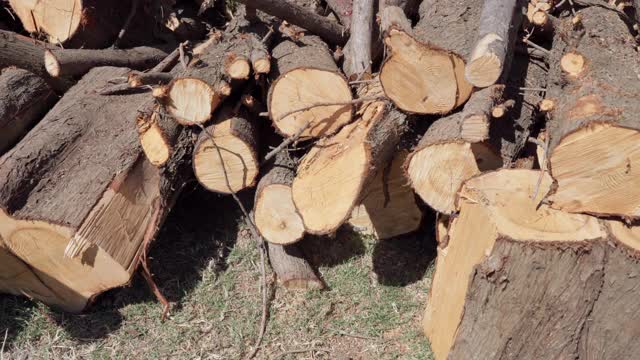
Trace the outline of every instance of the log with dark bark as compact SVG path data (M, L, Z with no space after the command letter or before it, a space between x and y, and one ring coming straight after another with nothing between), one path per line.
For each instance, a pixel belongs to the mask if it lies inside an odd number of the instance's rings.
M0 156L12 146L39 120L45 115L57 99L53 91L43 79L31 72L13 67L0 70L0 104Z
M66 0L30 1L26 0L10 0L9 4L20 19L26 32L46 35L48 42L56 44L61 43L67 48L101 48L111 46L124 26L130 12L132 2L138 5L134 18L130 22L124 38L119 41L121 46L139 45L153 38L154 24L143 9L144 2L131 0L120 1L82 0L84 1Z
M208 190L226 194L254 186L257 179L259 163L258 158L258 136L256 120L253 115L241 107L237 112L230 107L225 107L215 114L215 122L199 134L193 153L193 169L196 177L200 184Z
M324 282L318 277L313 269L306 259L303 253L297 244L287 245L282 245L271 243L266 244L268 250L269 260L276 275L278 283L282 286L289 289L318 290L325 288Z
M29 71L42 77L53 88L58 92L64 92L74 83L70 80L65 78L59 79L52 78L46 70L44 64L44 54L46 49L51 47L51 45L8 31L0 30L0 67L4 67L15 66Z
M172 50L165 47L155 47L143 46L124 50L118 49L50 49L45 51L44 56L44 62L47 72L53 77L59 77L83 75L94 67L105 66L127 67L131 69L144 70L151 68L167 57L168 53Z
M571 214L552 209L540 202L552 185L552 179L546 174L539 184L540 172L528 170L500 170L471 179L462 188L458 204L459 216L452 220L448 233L448 244L439 246L434 278L424 320L424 329L429 338L436 359L502 358L515 359L588 358L595 353L602 358L633 358L640 348L631 339L640 330L639 308L633 291L640 286L640 279L636 276L640 235L640 227L629 228L619 222L609 221L605 224L596 218L579 214ZM603 338L607 332L623 329L618 336ZM540 189L536 198L531 198L539 185Z
M272 52L277 77L273 82L269 91L268 100L269 113L277 131L284 136L292 136L302 130L301 139L330 135L336 132L344 125L351 121L352 115L352 93L345 78L340 72L327 45L318 36L304 36L297 42L286 40L277 45ZM337 103L337 105L323 105L330 103Z
M254 204L254 217L256 228L266 241L276 244L291 244L301 240L305 233L304 225L300 216L297 212L293 203L291 186L294 178L297 163L287 151L280 151L268 166L257 186Z
M408 180L403 170L403 166L409 151L401 150L395 154L391 162L384 168L378 169L374 179L364 188L360 204L354 208L348 222L356 231L372 235L377 239L386 239L415 231L419 228L422 218L422 213L416 203L414 192L408 184Z
M239 0L239 2L250 6L271 15L303 28L314 34L319 36L332 45L343 45L347 39L348 29L334 21L310 11L299 5L290 1L278 0Z
M508 72L508 58L512 56L513 50L522 19L523 8L526 1L520 0L484 0L477 32L477 40L470 54L465 67L465 78L476 87L486 87L496 83L506 69Z
M353 123L346 125L336 135L319 140L302 160L292 186L294 204L301 216L307 232L313 234L328 234L333 232L348 219L353 209L360 201L363 190L372 179L376 170L384 168L391 158L402 135L406 129L406 116L393 108L385 101L366 101L360 108ZM361 89L361 94L366 97L381 95L380 85L376 81Z
M0 158L0 233L2 256L10 260L0 262L2 291L26 295L71 312L82 311L100 292L129 283L148 242L152 240L164 216L169 210L172 199L189 173L184 157L189 152L190 142L188 137L184 138L170 165L159 171L143 158L132 123L138 108L149 95L142 94L117 97L100 95L95 91L112 78L126 76L128 68L94 68L56 104L36 127L11 151Z
M635 218L640 218L640 121L638 114L640 110L640 83L636 74L640 72L640 64L632 35L618 13L604 7L592 6L576 12L583 19L577 27L568 19L557 29L550 58L551 69L549 90L546 97L555 101L554 109L549 113L548 133L550 137L549 159L551 171L557 186L548 199L554 208L566 211Z
M385 43L389 49L389 54L380 71L380 78L386 94L402 111L425 114L444 114L463 104L469 97L472 91L472 85L468 83L464 77L464 60L471 45L467 35L475 32L480 10L480 0L474 0L471 5L466 1L459 0L453 1L429 0L423 2L420 8L420 20L412 31L409 27L409 22L402 11L396 7L383 8L381 27ZM459 21L460 14L465 14L465 21Z

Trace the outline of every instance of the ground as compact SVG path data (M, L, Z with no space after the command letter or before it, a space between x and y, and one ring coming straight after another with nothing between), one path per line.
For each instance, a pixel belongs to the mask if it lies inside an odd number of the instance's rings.
M160 319L161 308L141 277L136 276L129 287L112 290L99 297L85 315L71 315L55 311L21 297L0 295L0 336L3 359L62 358L108 358L163 359L168 358L239 359L248 355L255 340L261 313L259 253L231 199L207 193L194 187L184 192L150 253L152 270L159 286L172 303L171 317L163 323ZM306 238L305 248L328 286L327 290L310 292L290 291L271 285L271 310L265 337L256 359L433 359L428 343L420 329L420 321L431 281L435 248L433 237L428 229L434 228L429 218L420 233L380 242L344 229L333 238Z

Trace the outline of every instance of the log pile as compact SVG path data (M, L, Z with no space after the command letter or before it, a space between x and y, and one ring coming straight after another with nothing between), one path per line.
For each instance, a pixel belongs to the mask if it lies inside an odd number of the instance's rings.
M0 291L25 295L71 312L83 311L100 292L127 284L140 264L147 279L146 253L183 186L190 182L227 197L254 190L254 205L247 220L265 246L279 285L291 289L325 289L319 270L307 258L306 236L331 236L343 225L384 242L419 229L434 212L439 255L423 323L436 359L553 358L634 358L638 347L632 336L640 331L637 302L640 201L640 69L635 8L596 1L452 0L397 1L345 0L242 0L226 25L213 24L194 1L8 1L21 32L0 31ZM616 332L606 342L601 335Z

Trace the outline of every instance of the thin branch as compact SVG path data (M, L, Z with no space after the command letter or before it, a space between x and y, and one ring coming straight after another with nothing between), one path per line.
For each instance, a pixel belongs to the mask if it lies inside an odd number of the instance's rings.
M5 331L5 333L3 341L2 346L0 349L0 360L4 360L4 354L5 346L7 341L8 333L9 328L8 327Z
M526 38L524 38L523 41L526 44L539 50L548 55L549 53L550 55L550 51L541 46L534 43Z
M221 164L225 181L230 193L246 218L252 235L257 242L257 245L261 260L261 276L262 282L261 286L262 290L262 314L259 332L258 336L254 345L254 348L247 358L248 359L252 359L257 354L263 339L266 329L266 325L268 313L267 291L266 268L265 262L266 260L264 242L263 238L259 234L252 218L244 206L231 186L225 164L220 150L213 136L206 127L200 124L195 124L204 132L211 141L214 147L215 148Z
M119 32L117 37L112 46L112 48L118 48L120 42L126 33L137 11L139 0L133 0L131 3L131 8L127 18L123 26ZM74 1L74 5L75 7L75 3Z
M538 178L534 192L531 198L533 201L537 197L539 192L542 180L544 174L547 170L548 165L547 164L548 160L549 141L550 137L547 135L544 143L538 139L531 137L529 137L528 141L533 143L539 146L543 149L543 157L541 166L541 170L539 178Z

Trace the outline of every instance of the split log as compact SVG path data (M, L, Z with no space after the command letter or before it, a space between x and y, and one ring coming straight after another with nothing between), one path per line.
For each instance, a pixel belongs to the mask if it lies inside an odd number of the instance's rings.
M290 137L302 131L300 138L322 137L333 134L352 120L352 93L345 78L340 72L327 45L319 38L315 36L304 36L296 43L286 40L277 45L272 52L275 62L277 78L273 82L269 91L268 100L269 113L276 129L283 136ZM339 105L323 105L330 103Z
M343 69L348 79L353 80L360 78L371 78L372 56L372 44L374 13L374 0L354 0L353 5L353 13L351 19L351 33L347 47L345 47L345 57Z
M305 258L301 250L296 244L288 245L283 245L271 243L266 243L269 256L269 260L276 275L278 283L282 286L289 289L320 290L325 288L323 281L319 279L311 266Z
M87 49L54 49L46 50L44 54L44 62L47 72L53 77L77 76L84 74L94 67L107 66L127 67L132 69L143 70L151 68L167 57L168 53L166 49L144 46L140 47L123 50L117 49L103 49L99 50Z
M386 168L379 169L373 181L364 188L361 203L353 209L348 223L357 231L372 235L377 239L386 239L415 231L421 226L422 214L416 203L414 192L408 184L408 180L403 170L403 166L409 151L403 150L396 153L390 164Z
M293 203L291 186L294 178L297 162L291 158L289 153L285 150L277 154L257 186L254 204L254 216L256 228L267 242L278 244L291 244L301 240L305 233L304 225L300 216L297 212Z
M111 46L126 22L134 0L117 1L85 0L81 1L71 0L45 0L41 1L21 0L10 0L9 4L21 21L26 31L35 34L42 34L46 36L49 43L62 44L66 48L101 48ZM145 19L146 14L142 7L145 2L137 2L139 7L130 23L124 40L119 43L123 46L140 45L153 37L154 26Z
M577 15L582 18L581 26L575 28L570 20L564 21L558 35L554 40L550 61L551 69L548 96L556 105L549 114L548 132L550 139L549 159L551 171L557 186L548 199L554 208L570 212L578 212L634 218L640 218L640 119L637 115L640 111L640 83L633 69L640 69L640 63L634 45L634 40L625 23L616 12L595 5L578 11Z
M3 100L0 104L0 155L9 149L39 120L45 115L57 99L53 91L42 78L28 71L12 67L0 69L0 96Z
M44 64L44 55L45 51L49 45L45 43L8 31L0 30L0 67L6 67L13 66L27 70L43 78L52 88L58 92L64 92L73 84L69 79L58 79L52 78L46 70Z
M189 168L183 157L189 151L190 141L186 136L171 165L160 171L147 162L142 155L131 121L148 95L142 94L115 97L98 95L96 90L113 78L127 76L128 68L94 68L78 82L14 149L0 158L0 249L13 261L0 263L2 291L26 295L71 312L82 311L98 293L129 283L141 257L170 207L171 199L181 187Z
M320 139L302 160L292 186L294 204L301 216L307 232L313 234L328 234L333 232L348 219L355 205L359 203L364 189L376 170L384 168L391 158L402 135L406 129L406 116L388 105L385 101L366 101L358 111L356 121L343 127L334 137ZM367 97L380 95L381 91L379 83L371 83L362 89L361 94Z
M211 191L227 194L255 186L257 178L259 165L258 158L258 138L256 120L250 113L243 108L239 109L237 113L230 107L224 107L216 115L214 124L207 127L199 135L193 153L193 169L197 180L202 186Z
M489 359L499 357L514 359L588 358L594 353L603 358L633 358L640 348L633 340L633 334L640 331L640 306L635 299L640 280L637 276L637 259L640 246L640 228L626 228L622 223L611 222L605 227L598 219L585 215L564 213L540 203L545 193L550 190L553 180L544 174L536 199L530 199L538 184L540 172L528 170L500 170L471 179L462 187L458 204L459 215L450 224L448 245L439 247L434 278L424 319L424 330L429 338L436 359ZM603 341L603 335L623 328L620 334Z
M290 1L274 0L239 0L239 2L257 9L295 25L301 27L322 38L333 45L343 45L346 41L348 31L342 26L336 22L308 10L301 6Z
M508 64L505 69L505 63L509 62L508 58L512 53L520 26L524 1L520 0L484 0L477 32L477 39L465 67L465 78L476 87L485 87L495 84L503 73L504 70L508 70Z
M502 87L497 86L476 92L467 103L462 111L436 121L430 126L418 145L408 157L406 163L407 175L414 190L430 207L439 212L446 214L452 214L455 210L455 200L457 192L464 181L483 171L496 169L502 166L502 162L495 148L485 141L488 137L488 125L489 115L485 112L490 112L495 98L501 97Z

